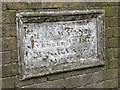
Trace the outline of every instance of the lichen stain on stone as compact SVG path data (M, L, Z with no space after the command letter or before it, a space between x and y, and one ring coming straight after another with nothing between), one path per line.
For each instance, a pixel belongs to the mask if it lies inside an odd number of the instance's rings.
M33 50L34 44L33 36L30 37L32 48Z
M48 58L47 54L45 58L43 58L43 61L46 62Z
M28 28L27 33L28 34L30 32Z
M30 46L26 46L29 48L30 48Z
M24 27L25 33L25 38L27 33L26 32L26 27Z
M33 32L33 30L30 31Z
M72 29L69 27L65 27L65 31L67 29Z
M28 52L26 50L26 56L28 56Z

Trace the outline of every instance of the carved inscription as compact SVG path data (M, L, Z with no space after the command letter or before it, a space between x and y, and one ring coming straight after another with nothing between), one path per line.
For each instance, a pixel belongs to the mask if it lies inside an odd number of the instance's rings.
M60 11L52 12L54 11L34 12L21 12L17 13L17 19L18 41L18 58L20 62L20 75L21 75L20 79L24 80L25 79L33 77L36 77L59 72L68 71L76 69L86 68L100 65L104 65L104 20L103 22L104 11L100 10L88 10L84 11L75 10L71 11Z
M60 22L45 22L41 24L37 23L28 23L24 25L24 29L25 35L23 40L25 48L24 49L24 59L26 66L32 66L29 68L42 67L49 67L50 65L54 65L71 62L76 62L81 60L85 60L91 58L96 58L97 52L97 37L96 20L97 19L93 18L89 20L70 21Z

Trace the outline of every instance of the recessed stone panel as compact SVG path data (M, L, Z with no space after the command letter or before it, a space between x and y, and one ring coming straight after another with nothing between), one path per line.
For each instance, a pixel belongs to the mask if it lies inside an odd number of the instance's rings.
M28 78L41 76L49 74L77 69L96 66L105 64L104 63L104 26L103 19L104 11L99 10L81 11L77 10L74 10L70 11L60 11L30 12L21 12L17 13L17 20L18 40L18 48L20 68L21 78L24 79Z

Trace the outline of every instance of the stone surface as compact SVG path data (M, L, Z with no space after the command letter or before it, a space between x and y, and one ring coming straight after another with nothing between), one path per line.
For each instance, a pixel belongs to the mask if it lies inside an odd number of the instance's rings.
M13 64L4 66L2 66L2 77L14 76L14 75L18 74L18 64L14 63Z
M2 54L2 38L0 38L0 51Z
M22 10L27 8L27 7L29 3L25 2L8 2L10 3L6 2L2 5L6 4L7 9L11 10L16 9L17 10L21 10L22 8Z
M93 78L91 73L88 74L84 75L83 76L83 84L86 85L87 85L93 82Z
M4 2L2 2L2 10L6 10L7 6L6 8L6 3Z
M104 80L108 80L117 78L118 76L118 69L116 68L114 69L109 69L105 71L104 72Z
M115 48L119 46L119 42L117 41L120 39L116 38L112 38L108 40L108 47L111 48Z
M7 52L3 52L2 55L2 62L3 66L5 64L7 64L11 62L11 52L9 51L5 51Z
M114 49L110 48L112 49L106 49L106 59L112 59L114 56ZM113 43L112 42L112 44L113 44Z
M93 88L104 88L104 82L97 82L99 83L94 83L92 87Z
M15 88L14 81L14 77L9 77L7 78L3 78L2 81L2 88Z
M106 13L105 17L106 16L112 16L117 17L118 15L118 7L110 6L112 7L105 7Z
M113 27L118 27L118 22L119 18L115 18L117 17L113 18L110 18L110 26Z
M28 2L4 2L2 3L3 17L3 23L5 27L3 33L0 32L0 36L5 36L2 38L0 38L2 41L4 37L4 40L9 37L8 41L7 41L3 44L9 46L9 50L6 46L3 46L7 49L3 49L6 51L1 52L3 50L0 50L0 55L2 53L4 57L4 64L2 65L6 65L3 69L6 74L3 75L3 87L6 88L15 87L38 88L42 88L46 87L46 85L50 87L56 87L52 85L60 84L56 86L66 88L66 86L62 85L62 81L64 84L66 78L67 87L80 88L105 88L118 88L118 85L120 88L120 77L118 81L117 77L120 76L120 64L119 67L116 67L119 59L120 55L119 56L120 47L116 41L115 39L119 40L120 39L116 39L120 36L118 22L117 23L117 18L119 18L117 8L120 6L120 2L118 7L118 2L101 2L103 3L97 2L83 2L85 3L79 2L70 3L68 2L61 2L63 3L57 2L51 3L47 2L42 4L43 3L34 2L36 3ZM10 38L15 37L17 36L16 31L16 27L13 28L14 25L17 26L14 24L7 24L9 23L13 23L17 22L15 21L16 16L15 12L27 11L46 11L51 9L52 10L59 10L57 11L66 10L74 10L72 9L81 10L100 9L104 9L106 12L105 18L104 16L106 35L105 39L106 44L105 42L106 49L105 47L106 52L105 57L106 55L105 62L106 60L105 66L94 67L92 68L87 68L85 69L72 71L60 73L55 73L51 75L47 75L47 80L40 77L30 79L22 81L20 81L18 76L22 73L14 73L14 76L13 73L11 71L13 63L9 63L12 61L17 60L17 55L18 55L13 43L9 44L8 45ZM102 82L93 83L93 81L90 82L92 83L85 85L85 84L82 80L80 81L78 81L80 77L79 77L80 75L83 79L83 75L89 74L92 73L96 75L98 75L97 72L99 72L103 71L104 68L104 79ZM0 41L0 49L2 48L2 44ZM82 82L84 86L80 85L82 84L77 82L81 82L82 81ZM99 80L94 80L97 81L101 80L103 77L101 78L99 78ZM59 79L64 79L64 80L59 81ZM81 72L82 70L85 74L83 74ZM11 73L10 72L12 73L9 75L6 73ZM10 68L4 68L8 66ZM17 77L15 78L15 80L13 76ZM14 48L13 50L11 49L10 48ZM41 8L45 8L43 9L41 10ZM19 85L21 82L21 86ZM14 30L11 32L9 31ZM118 70L119 72L117 75ZM110 43L109 41L110 38ZM8 54L10 53L11 55ZM0 58L2 57L1 55ZM0 66L1 68L1 64Z
M117 68L119 63L118 62L118 58L114 58L114 59L109 60L109 66L110 70L112 68Z
M20 86L20 87L24 86L28 86L29 85L42 83L46 81L47 81L47 76L43 76L43 77L34 78L27 80L21 81L20 83L19 78L19 76L16 84ZM17 84L18 83L20 84Z
M23 88L61 88L62 87L63 88L65 84L64 80L62 79L59 80L49 81L48 81L44 83L41 83L27 86L23 86Z
M83 78L83 75L78 75L80 76L76 76L70 77L65 79L65 84L66 88L71 88L85 85ZM76 84L76 82L77 82L77 83Z
M120 28L116 27L118 28L114 28L113 31L113 36L114 38L118 38L120 35L119 36L120 30L119 32Z
M111 6L118 6L118 2L109 2L108 5Z
M2 25L2 36L3 38L8 37L13 37L17 36L17 34L16 25L14 24L6 24Z
M106 28L105 32L106 34L106 38L111 38L113 35L113 29L111 28Z
M26 31L29 31L30 29L34 31L33 34L30 30L31 33L26 34L26 36L23 40L23 41L25 44L26 53L28 53L29 54L25 55L25 60L32 60L36 58L38 62L38 58L39 58L40 59L39 63L44 66L44 63L47 64L49 63L50 64L49 60L54 60L50 62L55 62L56 60L60 63L59 64L63 62L59 60L63 58L61 57L66 57L66 59L69 59L69 62L72 62L71 58L70 60L70 56L72 56L76 58L75 53L76 52L81 56L77 56L82 58L81 59L81 60L86 58L87 59L92 58L96 58L97 40L95 28L95 23L91 23L96 21L92 20L91 22L86 25L85 24L81 25L77 24L79 23L83 23L82 21L78 22L75 21L71 22L61 22L57 23L53 22L41 24L34 24L36 25L30 24L26 25ZM30 55L32 56L36 55L34 54L39 54L35 57L30 57ZM76 51L77 49L78 48L81 50L77 51ZM87 38L88 35L90 35L89 37L90 39ZM48 58L48 63L44 60L47 60ZM37 53L41 52L41 54L40 54ZM46 25L48 26L46 29ZM87 47L88 45L89 43L89 47ZM86 51L88 52L90 53L86 53ZM73 22L74 24L74 25L72 24ZM78 43L79 46L77 46ZM74 49L74 47L75 48L75 52ZM69 28L68 30L66 29ZM39 49L40 51L37 50ZM52 53L53 55L50 54ZM38 57L43 57L41 58ZM44 62L41 61L43 60ZM35 62L37 61L32 61ZM44 29L44 33L43 31ZM39 36L37 35L39 34ZM31 43L30 41L31 39ZM86 44L86 48L85 46ZM91 26L93 27L90 27ZM40 28L41 27L43 28ZM91 30L88 30L89 29ZM39 30L39 33L38 32ZM73 33L70 33L71 32ZM80 37L82 38L79 38ZM95 43L92 43L93 42ZM76 49L75 47L76 46ZM80 46L82 47L79 47ZM27 48L28 47L30 48ZM80 53L81 52L83 53Z
M40 83L38 84L34 84L26 86L22 86L21 88L45 88L45 84L44 83Z
M82 88L93 88L93 84L88 84L90 85L86 85L85 87Z
M93 83L95 83L99 82L103 80L103 75L104 77L103 71L99 72L96 72L92 74L93 78Z
M110 18L108 17L104 17L105 24L105 28L111 27L110 26Z
M17 52L19 51L13 50L15 51L11 51L11 63L13 63L18 62L18 53Z
M104 85L106 85L103 87L108 88L117 88L119 83L118 84L118 79L111 79L113 80L109 80L105 81Z
M23 18L23 22L26 24L22 24L21 20L19 18L21 25L18 26L18 30L20 33L20 39L19 44L21 48L20 53L22 53L20 57L21 58L23 63L25 64L22 69L24 71L25 69L25 72L23 72L23 79L27 78L44 75L57 72L66 71L90 66L90 64L94 65L94 63L98 64L102 62L103 56L103 52L102 54L103 49L102 46L104 47L102 42L103 36L102 31L104 31L103 28L103 24L102 17L103 11L86 11L88 12L81 11L75 10L77 11L63 11L61 12L59 11L55 13L51 11L52 12L25 12L27 13L23 12L17 14L17 16L21 17L21 15L25 16L26 14L27 18ZM49 16L49 14L54 16L59 15L64 15L61 19L60 21L58 17L53 17L47 18L44 16ZM80 16L75 17L76 14L79 14ZM67 15L73 15L72 17L68 17ZM36 16L38 16L36 19L32 18ZM93 15L90 13L95 13L95 15L91 16ZM97 24L100 27L96 27ZM83 16L84 12L86 15ZM40 23L35 23L35 22L39 22ZM32 17L29 19L28 17ZM99 15L96 14L99 13ZM43 19L46 18L45 20Z
M61 72L63 73L52 74L47 76L47 78L50 82L51 81L59 79L63 79L69 77L73 76L72 75L72 72L65 72L67 73Z
M2 41L2 51L6 51L15 50L17 49L17 41L16 37L11 37L13 38L3 38Z
M59 88L63 87L64 88L65 87L65 83L63 79L58 80L50 81L49 81L45 83L45 88Z
M16 11L12 11L6 10L7 11L3 11L2 14L2 23L16 23L16 18L15 20L16 15Z
M119 55L120 49L120 48L115 48L114 51L114 56L115 58L119 58L120 54Z

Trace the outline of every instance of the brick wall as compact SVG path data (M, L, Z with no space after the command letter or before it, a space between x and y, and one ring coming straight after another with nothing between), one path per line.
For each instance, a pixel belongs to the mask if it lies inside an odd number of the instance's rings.
M13 2L15 3L9 2L3 2L2 5L2 51L1 50L0 52L2 52L2 86L4 88L18 88L22 87L27 88L76 88L74 87L81 88L118 88L119 85L120 87L120 83L118 86L118 75L120 80L120 74L117 74L120 70L118 66L119 56L120 45L119 44L120 27L118 25L118 18L120 18L118 14L118 8L120 4L113 2L107 3L109 2L89 3L85 2L87 3L78 2L74 3L62 2L56 2L52 3L48 2L46 3L42 3L36 2L38 3L22 2ZM17 43L16 16L16 12L23 11L38 11L42 9L44 10L49 9L63 9L61 10L68 9L77 9L81 10L90 9L102 9L106 10L104 19L105 21L105 47L106 45L105 52L106 62L104 66L89 68L79 70L75 70L67 72L48 75L47 75L40 77L32 78L27 80L21 81L19 79L19 69L18 60L17 47Z

